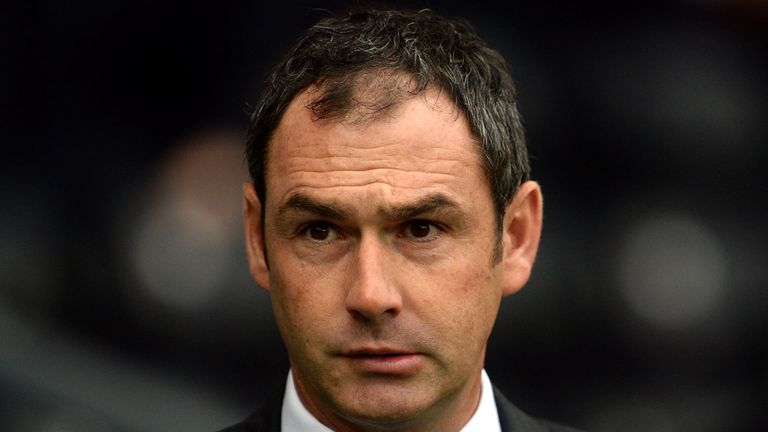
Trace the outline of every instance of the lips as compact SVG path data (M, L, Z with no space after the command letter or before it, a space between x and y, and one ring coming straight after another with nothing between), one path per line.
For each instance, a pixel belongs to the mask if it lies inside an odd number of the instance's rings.
M376 348L364 348L354 349L347 351L342 354L342 358L355 370L360 373L369 374L400 376L412 375L421 369L425 360L424 355L414 352L388 348L374 347Z

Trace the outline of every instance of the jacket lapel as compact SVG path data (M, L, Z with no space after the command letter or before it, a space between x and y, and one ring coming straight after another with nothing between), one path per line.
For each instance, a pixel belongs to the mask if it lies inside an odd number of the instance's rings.
M509 402L503 394L494 385L494 396L501 426L502 432L547 432L548 430L543 425L526 414Z

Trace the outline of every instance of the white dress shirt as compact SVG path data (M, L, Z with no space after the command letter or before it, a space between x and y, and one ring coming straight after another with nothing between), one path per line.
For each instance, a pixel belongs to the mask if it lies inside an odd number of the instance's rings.
M282 408L281 419L281 432L332 432L332 430L322 424L308 412L299 399L291 372L289 371ZM476 411L460 432L501 432L499 420L491 383L486 372L483 368L481 380L482 387L480 401Z

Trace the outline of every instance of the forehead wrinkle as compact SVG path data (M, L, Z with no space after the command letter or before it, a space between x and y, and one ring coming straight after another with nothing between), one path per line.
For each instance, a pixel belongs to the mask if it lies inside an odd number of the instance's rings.
M350 182L346 185L365 185L373 183L387 183L391 180L396 179L398 174L402 174L409 175L415 171L411 169L383 168L338 169L330 168L324 169L318 168L310 170L305 168L298 168L291 170L284 170L286 176L299 177L303 179L320 176L325 179L330 175L335 179L339 179L346 174L356 176L352 178L348 177L343 177L343 182ZM444 178L447 180L456 177L456 171L439 171L435 170L424 174L435 179ZM336 187L345 186L345 184L329 184L328 187Z
M480 159L464 160L461 150L451 149L435 146L421 147L415 144L411 146L409 154L411 161L404 161L401 154L397 153L390 154L382 150L386 147L399 148L403 143L394 143L384 146L361 149L349 144L326 144L313 142L309 144L300 144L291 149L284 150L287 160L282 163L286 165L303 165L308 164L317 165L327 170L352 171L362 171L372 169L389 169L399 171L412 171L414 167L456 165L466 166L480 164Z

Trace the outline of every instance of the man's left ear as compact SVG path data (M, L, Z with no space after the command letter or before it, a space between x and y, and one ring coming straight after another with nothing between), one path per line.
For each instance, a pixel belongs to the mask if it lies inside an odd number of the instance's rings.
M503 253L501 265L503 273L502 286L502 294L506 296L513 294L520 290L529 279L538 248L540 239L543 219L543 200L540 187L535 181L527 181L521 185L512 201L506 208L503 223L502 241Z

